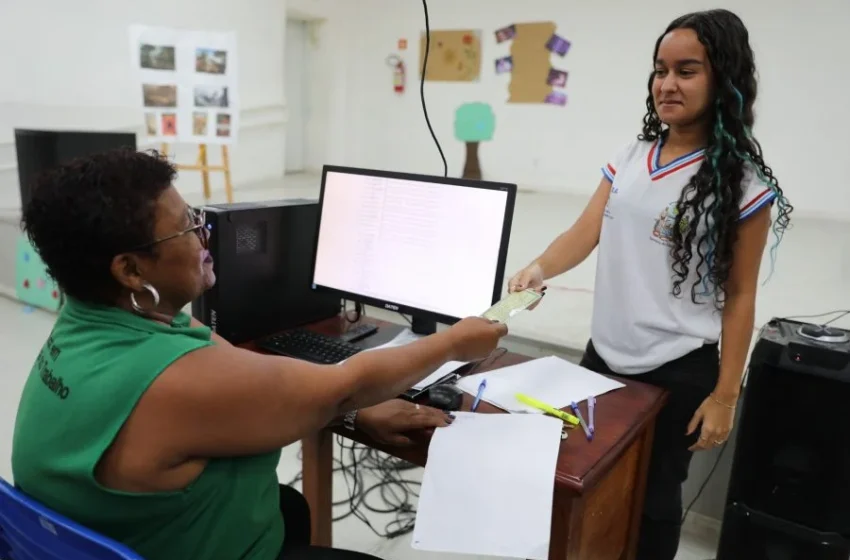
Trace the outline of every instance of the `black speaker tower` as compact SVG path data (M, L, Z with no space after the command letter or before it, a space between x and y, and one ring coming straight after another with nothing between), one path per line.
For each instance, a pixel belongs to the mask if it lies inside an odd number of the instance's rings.
M743 397L738 436L722 528L717 560L848 560L850 556L850 333L842 329L818 326L785 319L773 319L762 329L751 356L747 384Z

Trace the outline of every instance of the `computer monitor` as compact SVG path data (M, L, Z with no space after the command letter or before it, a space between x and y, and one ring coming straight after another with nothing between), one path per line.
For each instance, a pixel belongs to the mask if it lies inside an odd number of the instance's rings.
M37 130L15 129L15 138L20 191L22 208L29 203L31 196L32 180L41 172L68 162L76 158L124 147L136 149L136 133L123 132L74 131L70 130Z
M322 176L317 243L313 272L314 290L332 292L342 298L412 315L414 333L433 334L438 323L451 324L465 317L480 315L503 296L503 281L516 195L516 185L325 165Z

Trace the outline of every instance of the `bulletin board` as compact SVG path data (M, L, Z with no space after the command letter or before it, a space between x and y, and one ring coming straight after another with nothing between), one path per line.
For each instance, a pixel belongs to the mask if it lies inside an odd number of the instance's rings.
M545 103L548 96L553 92L554 88L548 82L551 65L550 58L552 53L547 47L547 43L555 33L556 25L552 22L543 22L539 23L524 23L516 24L516 32L511 46L512 68L512 76L509 87L509 94L508 103Z
M481 30L432 30L430 34L431 38L429 55L425 79L427 81L456 82L475 82L480 79L481 69ZM420 78L426 50L426 35L424 31L421 36L420 45L419 74Z

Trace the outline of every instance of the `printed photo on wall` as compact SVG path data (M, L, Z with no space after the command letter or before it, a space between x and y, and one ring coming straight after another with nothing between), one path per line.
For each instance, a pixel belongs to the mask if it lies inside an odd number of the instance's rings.
M158 136L158 119L156 113L145 113L146 132L148 136Z
M143 98L145 107L165 107L172 108L177 106L177 85L165 85L143 84Z
M501 43L509 40L513 38L516 34L516 25L511 25L497 30L495 33L497 43Z
M175 58L175 46L163 46L147 44L142 44L139 46L140 56L140 65L142 69L174 71L176 69Z
M567 105L567 95L562 92L554 91L548 95L545 100L545 103L554 105L563 106Z
M177 136L177 115L174 113L164 113L162 116L162 136Z
M193 135L198 136L206 136L208 133L208 124L209 118L207 112L193 112Z
M570 48L571 44L570 42L557 34L553 34L547 43L546 48L552 52L562 57L566 55Z
M200 73L216 74L221 75L226 73L227 63L227 52L223 50L219 50L203 48L198 48L196 51L195 63L196 61L196 71Z
M551 68L547 80L547 84L557 87L565 87L567 82L567 72Z
M228 88L225 87L203 85L194 87L194 102L196 107L229 107L228 94Z
M513 59L511 55L495 60L496 74L501 74L511 72L513 65Z
M231 118L229 114L222 113L217 115L216 124L216 135L220 137L229 137L231 133Z

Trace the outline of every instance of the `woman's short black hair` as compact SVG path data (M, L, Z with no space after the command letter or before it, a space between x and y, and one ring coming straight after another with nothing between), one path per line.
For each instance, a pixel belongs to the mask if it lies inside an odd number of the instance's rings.
M166 158L155 152L144 153L129 149L120 149L78 159L39 175L32 186L32 198L24 209L22 223L24 230L45 264L50 275L67 296L92 303L113 304L121 289L110 270L111 261L116 255L151 242L154 237L156 200L170 186L176 175L176 169Z

